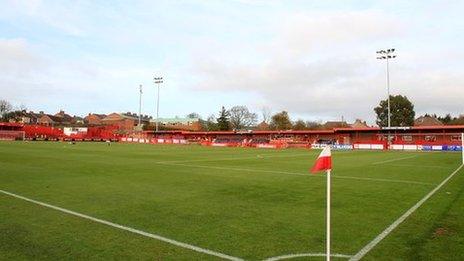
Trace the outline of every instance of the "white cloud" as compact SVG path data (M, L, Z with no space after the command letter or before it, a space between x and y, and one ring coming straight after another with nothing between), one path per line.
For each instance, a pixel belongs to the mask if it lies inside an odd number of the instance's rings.
M0 39L0 70L2 73L3 77L23 77L32 73L34 70L44 65L40 57L36 55L32 52L24 39Z
M290 15L284 24L277 32L277 37L264 48L256 47L267 54L269 58L260 64L241 64L233 63L229 64L216 60L204 60L199 64L195 64L197 72L203 75L203 79L196 88L205 89L241 90L245 92L254 92L261 96L272 108L285 109L295 113L318 117L339 116L344 114L354 117L359 110L366 110L363 105L376 99L375 92L368 91L373 80L365 77L370 65L357 45L361 42L369 41L397 34L398 22L375 11L366 12L332 13L314 13ZM388 26L393 29L389 31L380 30ZM368 110L362 116L366 117L372 110Z
M58 30L66 34L74 36L84 36L85 34L84 20L82 19L86 14L84 9L85 5L83 2L70 2L66 3L64 2L58 5L47 4L40 0L30 0L24 1L18 0L20 1L6 1L0 11L0 18L16 21L20 23L29 20L31 20L39 24L43 24L47 26Z
M374 59L377 48L398 48L398 58L391 63L392 93L406 94L416 105L418 112L439 112L462 113L459 98L464 96L464 82L459 76L463 68L461 47L464 39L457 32L463 25L458 6L438 4L440 12L419 2L407 3L386 1L369 5L369 10L348 2L303 2L244 0L211 3L207 2L140 1L130 4L87 1L71 2L32 1L5 1L0 11L1 32L5 39L0 39L0 81L1 95L28 105L36 104L37 109L67 107L79 112L133 110L137 103L136 92L131 91L141 83L150 86L155 71L162 71L166 79L163 100L166 116L188 113L194 108L205 115L216 111L220 105L245 104L257 110L264 105L274 110L287 110L293 115L307 119L354 118L361 117L373 122L374 115L372 109L385 95L384 64ZM152 92L148 106L153 110Z
M313 119L338 118L342 115L351 120L360 117L368 120L373 124L375 116L373 110L380 100L386 97L385 84L384 65L375 59L376 48L405 46L404 41L410 40L414 41L412 31L414 27L406 22L399 16L390 15L376 10L343 12L301 12L276 18L283 23L276 27L276 36L269 44L255 46L256 57L268 56L260 62L248 63L229 62L228 58L205 59L195 64L194 73L200 73L200 80L196 88L205 90L240 90L244 93L254 93L274 110L284 110ZM400 49L399 58L393 62L392 93L406 94L415 103L419 113L428 107L428 112L439 109L455 113L461 108L457 97L464 97L464 81L447 70L437 71L427 76L428 67L421 68L414 65L421 54L410 49L406 59L401 59ZM232 47L228 46L231 57L241 57L240 52L234 52ZM450 92L461 96L450 97Z
M48 56L39 55L39 50L24 39L0 39L0 75L0 92L1 98L9 100L15 104L25 104L33 109L42 110L46 107L53 107L57 110L71 108L76 113L89 110L106 112L109 108L100 108L101 104L108 100L110 96L116 105L125 99L128 91L123 88L133 85L135 90L136 84L132 82L134 78L145 78L150 77L151 73L147 68L124 67L117 64L113 65L106 61L83 59L69 61L65 60L58 60Z

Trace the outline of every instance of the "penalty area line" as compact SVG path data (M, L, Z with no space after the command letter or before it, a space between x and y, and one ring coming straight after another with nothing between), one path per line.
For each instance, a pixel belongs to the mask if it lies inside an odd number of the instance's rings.
M266 154L261 154L251 155L244 157L234 157L222 158L200 159L189 160L169 161L159 161L154 163L161 164L170 164L185 163L204 162L210 162L225 161L246 160L264 159L275 158L286 158L299 157L311 155L312 154L307 153L301 154L286 154L282 155L271 153L264 153Z
M400 217L395 221L376 237L359 251L359 252L349 259L355 261L356 261L362 258L379 243L393 231L397 227L407 218L419 208L442 187L454 176L460 171L464 164L462 164L455 170L445 179L431 191L413 206L409 209Z
M399 161L407 159L409 159L418 157L418 155L412 155L414 156L410 156L398 158L387 160L376 162L372 163L372 165L376 165L381 164L392 162Z
M302 257L324 257L328 256L324 253L300 253L296 254L291 254L273 257L268 258L263 261L275 261L280 260L297 258ZM342 254L330 254L330 257L343 258L349 259L353 256Z
M0 189L0 193L19 199L45 207L49 208L68 214L112 227L116 228L136 234L154 239L177 246L197 252L217 257L228 260L242 261L243 259L218 252L196 246L185 243L147 232L133 228L125 226L101 219L93 217L70 210L59 207L35 200L22 196L6 191Z
M175 163L167 163L157 162L157 164L176 166L180 166L197 168L214 169L218 170L239 171L249 172L264 173L278 174L287 175L293 175L311 177L325 177L320 175L312 175L308 173L304 173L281 171L254 169L243 168L227 167L214 166L202 165L189 164ZM425 185L430 186L435 184L430 183L415 181L406 180L390 179L375 178L363 177L347 176L339 175L333 175L332 178L337 179L347 179L365 181L382 182L399 183L408 184Z

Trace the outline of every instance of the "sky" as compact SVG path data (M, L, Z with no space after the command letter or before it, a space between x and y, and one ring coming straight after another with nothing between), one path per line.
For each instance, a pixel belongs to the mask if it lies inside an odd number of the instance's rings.
M464 113L464 20L462 16L464 1L285 1L271 0L173 1L82 1L0 0L0 99L6 99L17 107L24 106L31 110L54 113L62 109L70 114L85 115L90 112L99 113L138 111L139 85L143 86L142 113L155 116L156 106L156 89L152 77L159 76L164 78L160 93L160 117L184 116L195 111L205 118L218 112L222 106L244 105L259 114L264 107L273 112L287 110L293 119L320 121L345 119L351 121L360 118L372 124L376 121L373 109L381 100L387 97L385 60L376 60L376 50L395 48L397 57L390 61L391 94L405 95L415 104L416 114L432 113L457 115Z

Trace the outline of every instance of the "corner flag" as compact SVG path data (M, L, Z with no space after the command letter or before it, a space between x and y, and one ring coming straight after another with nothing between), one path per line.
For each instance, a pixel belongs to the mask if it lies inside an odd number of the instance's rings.
M322 151L318 157L311 171L313 173L319 172L324 170L327 171L327 194L326 198L327 202L326 213L326 261L330 261L330 254L331 222L331 216L330 212L331 206L331 180L330 176L332 167L331 153L331 149L328 144Z
M315 173L324 170L331 170L332 166L331 157L331 151L330 146L326 146L322 151L318 157L318 158L313 167L311 170L312 173Z

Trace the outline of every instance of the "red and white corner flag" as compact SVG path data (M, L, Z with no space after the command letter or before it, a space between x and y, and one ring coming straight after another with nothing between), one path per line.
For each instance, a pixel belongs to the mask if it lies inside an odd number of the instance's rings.
M332 166L331 155L331 151L330 146L326 146L322 151L318 157L314 165L311 170L312 173L314 173L325 170L331 170Z
M331 174L332 164L331 153L331 149L329 145L327 145L320 154L311 170L312 173L314 173L325 170L327 173L327 187L326 192L327 194L326 198L327 202L326 213L326 261L330 261L331 249L330 251L331 241L331 184Z

